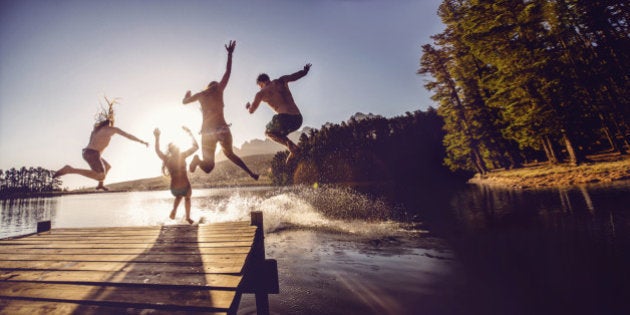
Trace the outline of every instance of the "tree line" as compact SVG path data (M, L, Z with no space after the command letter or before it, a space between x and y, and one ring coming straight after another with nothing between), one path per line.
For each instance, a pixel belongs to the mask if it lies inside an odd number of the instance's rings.
M19 169L13 168L4 171L0 169L0 195L6 196L15 194L34 193L60 191L61 187L62 181L57 178L52 178L55 171L45 169L41 167L31 167L29 168L23 167Z
M482 174L491 169L520 167L525 163L537 161L580 163L587 160L587 155L605 151L627 154L630 143L630 3L619 0L444 0L439 7L438 14L445 26L444 31L431 37L434 43L423 45L418 73L431 78L424 86L433 93L432 97L439 105L437 112L444 120L445 164L452 170L472 170Z
M301 135L298 145L298 153L296 158L286 163L288 151L276 153L272 161L271 176L273 184L280 185L306 183L359 182L391 180L415 185L430 184L446 177L451 177L450 171L443 166L444 152L442 141L444 135L442 118L438 116L436 110L430 108L426 111L407 112L405 115L388 119L380 116L358 114L339 124L327 123L318 130L314 129Z

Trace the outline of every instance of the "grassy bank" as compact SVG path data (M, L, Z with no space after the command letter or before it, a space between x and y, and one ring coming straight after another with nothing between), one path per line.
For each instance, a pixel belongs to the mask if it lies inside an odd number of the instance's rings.
M527 167L510 170L499 170L490 172L485 175L476 174L473 178L469 180L470 183L481 184L511 188L533 189L537 188L560 187L568 187L581 184L606 182L610 182L618 180L630 179L630 157L614 154L606 155L588 156L590 161L577 166L573 166L566 164L552 165L540 163L526 166Z

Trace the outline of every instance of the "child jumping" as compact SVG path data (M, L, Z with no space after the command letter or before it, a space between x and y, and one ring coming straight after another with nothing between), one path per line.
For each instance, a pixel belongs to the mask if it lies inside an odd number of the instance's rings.
M160 151L159 144L160 131L157 127L154 131L155 141L155 151L159 158L163 161L162 172L166 175L167 169L171 179L170 188L171 192L175 198L172 210L169 217L171 219L175 219L178 206L183 197L185 200L186 220L190 225L194 222L190 217L192 188L187 175L186 158L194 153L199 147L189 128L183 126L182 128L189 134L193 142L193 144L191 148L183 152L173 143L169 143L167 151L164 153Z

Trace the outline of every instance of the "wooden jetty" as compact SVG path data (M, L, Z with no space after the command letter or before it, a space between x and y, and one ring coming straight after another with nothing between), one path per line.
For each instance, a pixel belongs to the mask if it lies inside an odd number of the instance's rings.
M277 266L273 260L265 260L262 212L252 212L251 222L235 222L193 226L180 226L55 229L19 238L0 240L0 314L211 314L236 314L242 293L256 293L257 313L264 314L269 312L267 293L278 293Z

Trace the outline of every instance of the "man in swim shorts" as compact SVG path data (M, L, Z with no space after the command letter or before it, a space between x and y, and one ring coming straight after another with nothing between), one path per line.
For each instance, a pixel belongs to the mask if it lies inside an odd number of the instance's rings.
M213 81L208 84L207 88L198 93L191 95L191 91L188 90L183 100L184 105L197 101L201 104L203 119L201 131L202 141L202 159L195 155L189 166L190 172L194 172L198 166L206 173L210 173L213 169L215 165L215 153L217 142L221 145L222 150L226 157L250 175L253 179L257 180L260 176L252 172L246 165L233 151L232 143L233 141L230 129L224 118L224 107L223 92L226 87L231 73L232 55L236 44L235 41L230 41L228 45L225 45L228 55L226 70L220 82Z
M267 74L260 74L256 80L261 90L256 94L252 103L247 102L246 107L251 115L254 113L262 101L267 103L277 114L273 116L272 120L266 127L266 136L279 143L287 147L290 153L287 159L287 163L297 155L297 145L290 140L287 135L296 130L302 125L303 119L301 113L298 108L289 89L288 84L301 78L308 74L311 64L306 64L303 69L293 74L282 76L277 79L271 80Z

